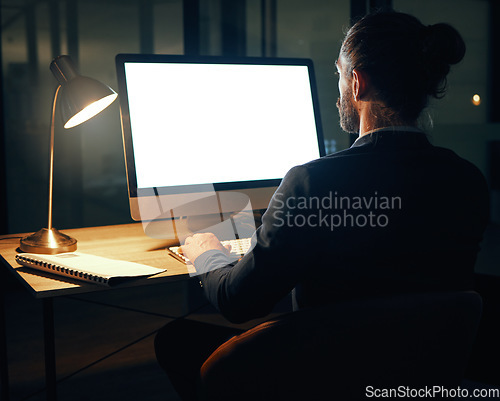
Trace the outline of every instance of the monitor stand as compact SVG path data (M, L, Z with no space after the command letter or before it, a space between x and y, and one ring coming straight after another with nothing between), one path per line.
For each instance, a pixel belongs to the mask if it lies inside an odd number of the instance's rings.
M153 238L165 239L168 246L182 244L185 238L196 233L211 232L215 234L219 240L222 240L251 237L256 228L254 214L247 196L240 193L233 193L229 196L218 194L197 200L167 211L151 221L143 221L143 227L145 234ZM215 202L220 213L199 213L205 210L213 210Z

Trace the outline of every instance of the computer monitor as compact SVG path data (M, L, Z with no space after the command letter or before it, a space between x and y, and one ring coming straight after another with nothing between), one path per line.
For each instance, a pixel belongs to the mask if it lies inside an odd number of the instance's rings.
M307 59L198 57L171 55L118 54L116 60L122 126L131 213L132 219L144 221L146 228L150 222L172 220L196 215L203 216L266 208L272 195L289 168L316 159L325 153L312 60ZM149 234L169 237L163 225L160 234L151 229Z

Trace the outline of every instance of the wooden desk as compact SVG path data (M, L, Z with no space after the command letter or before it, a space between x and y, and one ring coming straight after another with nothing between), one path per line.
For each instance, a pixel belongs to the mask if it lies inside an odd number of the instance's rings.
M78 242L78 251L105 257L135 262L166 269L166 272L147 278L142 278L128 282L112 288L134 287L190 278L186 266L168 254L165 240L149 238L145 235L141 223L133 224L61 230L66 234L76 238ZM50 274L20 266L15 260L15 256L18 252L20 238L30 233L26 234L0 236L0 268L5 269L21 282L33 296L42 300L43 307L45 361L45 369L48 400L56 400L56 371L54 335L53 298L59 296L111 290L111 288L96 284L85 282ZM0 361L2 384L2 400L7 401L9 396L7 357ZM6 350L5 333L6 329L3 315L4 307L4 296L0 293L0 339L3 343L0 347Z

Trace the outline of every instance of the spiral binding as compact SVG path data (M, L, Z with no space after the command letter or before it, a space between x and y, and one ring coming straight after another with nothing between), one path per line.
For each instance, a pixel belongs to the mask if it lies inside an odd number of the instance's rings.
M108 279L95 275L88 273L78 271L62 266L50 263L35 259L30 258L20 255L16 255L16 261L23 265L27 264L30 266L37 268L43 268L40 270L48 271L52 270L57 274L61 274L65 276L78 278L81 279L100 283L105 284L108 282Z

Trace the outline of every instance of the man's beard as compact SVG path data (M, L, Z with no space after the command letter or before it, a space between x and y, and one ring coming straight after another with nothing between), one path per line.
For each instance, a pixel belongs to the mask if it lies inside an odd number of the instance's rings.
M349 133L355 134L359 133L360 125L360 121L359 114L353 104L352 97L352 90L348 90L341 99L339 96L336 104L339 111L340 121L340 125L343 130Z

